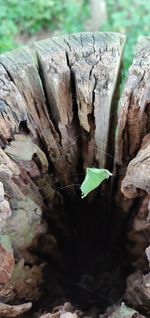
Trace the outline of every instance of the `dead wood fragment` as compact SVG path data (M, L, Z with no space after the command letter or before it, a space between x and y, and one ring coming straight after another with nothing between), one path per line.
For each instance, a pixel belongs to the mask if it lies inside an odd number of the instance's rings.
M5 151L6 154L12 159L16 162L25 161L31 161L34 155L36 155L39 160L41 173L46 173L48 169L48 162L45 154L37 145L32 142L30 137L22 134L18 134L20 135L14 135L15 140L11 142L10 142L9 146L6 146Z
M8 247L9 242L8 241L8 237L5 235L1 235L0 238L0 246L0 284L4 285L5 284L11 279L12 273L14 269L14 258L12 249ZM3 241L2 240L3 238Z
M0 230L2 230L2 229L6 223L6 221L12 214L12 212L10 208L9 202L6 199L5 201L4 194L4 188L2 183L0 181Z
M106 313L99 316L101 318L144 318L144 316L140 314L135 310L131 308L126 306L125 303L121 303L123 304L116 306L116 305L109 308L106 310L108 311L104 312Z
M138 207L136 215L133 220L132 225L128 231L127 236L128 234L128 243L127 245L128 253L131 257L133 266L137 269L137 268L142 270L143 272L148 271L148 265L145 253L145 250L149 244L150 230L150 222L147 221L148 214L149 212L148 208L148 204L150 199L150 195L145 195L145 196L141 198Z
M150 133L147 137L147 143L142 147L133 160L131 160L127 168L127 171L124 180L122 181L121 190L127 198L134 198L139 196L143 194L144 191L148 193L150 193Z
M13 302L17 299L18 301L22 301L22 299L26 299L26 301L37 301L39 298L41 294L41 288L43 281L43 271L44 265L45 264L28 266L24 264L24 260L22 259L16 264L15 264L11 279L0 289L0 297L9 303L9 302Z
M12 305L5 304L0 302L0 317L15 317L19 316L24 313L30 310L32 306L32 303L30 302L19 305L12 306Z
M76 313L67 312L60 314L60 315L56 313L57 314L52 314L48 313L41 316L39 317L42 318L78 318L77 314Z
M61 306L54 307L52 313L46 313L42 315L39 316L39 318L77 318L81 316L83 314L80 311L76 310L75 309L70 303L66 302L66 303L63 304L65 305L59 305Z
M135 56L132 66L130 67L126 83L125 83L122 96L120 101L119 114L115 155L115 160L116 162L115 169L117 177L117 186L116 191L115 200L119 206L121 206L123 210L128 211L133 204L133 197L143 193L143 190L135 189L135 185L131 186L131 177L128 183L128 189L123 186L123 189L122 189L127 196L126 199L120 192L120 184L126 173L127 166L132 159L134 159L141 147L143 139L150 131L150 102L149 104L150 96L150 38L144 36L139 38ZM139 186L137 177L137 188ZM140 176L145 171L141 172Z
M116 151L116 160L119 165L123 165L123 163L129 163L130 160L133 159L136 154L139 150L144 136L149 133L150 129L150 101L149 103L150 97L150 38L144 36L139 38L135 56L132 66L130 67L128 77L125 85L123 94L120 103L120 110L118 126L118 135Z
M145 251L146 253L149 264L149 269L150 267L150 246L148 246Z
M147 274L143 276L142 272L138 271L136 271L136 272L130 275L127 280L127 284L126 291L124 297L125 300L130 307L130 305L134 308L138 310L143 312L145 311L147 317L149 317L150 313L150 274Z

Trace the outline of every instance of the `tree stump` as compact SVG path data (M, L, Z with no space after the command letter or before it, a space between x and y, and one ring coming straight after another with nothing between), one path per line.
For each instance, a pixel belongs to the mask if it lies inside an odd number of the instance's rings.
M70 35L36 42L31 48L25 47L0 56L0 227L0 298L3 303L0 312L0 316L10 317L10 307L16 317L31 308L31 303L22 305L19 303L30 301L38 305L36 310L49 310L57 299L61 299L61 303L68 298L72 301L74 296L68 290L74 290L76 304L83 307L78 298L78 288L95 290L95 295L101 293L98 300L90 299L89 304L99 307L102 314L108 306L115 304L123 294L126 303L143 314L150 315L150 279L146 254L149 260L150 215L149 206L150 184L150 39L142 36L138 42L135 58L129 72L119 104L119 119L118 112L119 88L121 81L125 37L117 33L90 32ZM113 174L113 178L86 199L82 200L79 187L84 178L86 167L108 168ZM111 275L114 270L114 281ZM127 255L127 262L123 260ZM10 306L14 304L22 307Z

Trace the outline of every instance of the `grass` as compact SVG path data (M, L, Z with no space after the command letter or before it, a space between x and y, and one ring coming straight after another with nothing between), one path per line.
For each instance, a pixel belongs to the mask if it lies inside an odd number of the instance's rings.
M0 52L7 51L17 47L16 37L25 35L30 37L38 33L42 30L46 32L48 30L52 35L55 30L57 30L61 33L78 32L84 30L84 22L88 15L88 1L83 1L83 3L79 0L62 0L20 0L0 0Z

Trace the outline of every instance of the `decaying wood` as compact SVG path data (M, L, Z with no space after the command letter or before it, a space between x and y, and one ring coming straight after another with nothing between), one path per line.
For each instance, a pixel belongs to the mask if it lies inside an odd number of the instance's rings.
M75 193L74 184L79 184L80 177L73 176L82 174L86 167L113 167L113 157L115 145L115 126L117 115L117 95L121 73L122 54L125 40L125 36L115 33L102 33L98 32L77 34L50 39L35 43L31 50L27 47L0 56L0 206L0 296L7 302L27 300L37 300L40 296L40 287L43 281L43 269L45 265L39 256L31 254L30 249L51 257L51 250L55 250L57 258L57 240L54 233L46 233L48 227L42 221L42 213L46 213L46 218L51 220L53 224L67 236L68 227L63 213L65 206L63 197L55 183L66 190L65 195L72 198ZM141 310L140 301L145 311L149 313L150 302L149 279L149 274L143 276L143 271L147 269L145 248L149 259L149 251L146 233L149 237L149 224L150 220L148 208L150 185L150 38L143 37L139 40L135 58L129 72L120 103L120 111L118 125L118 135L115 156L116 187L114 190L116 202L129 213L135 197L140 197L137 213L131 230L128 234L128 241L134 243L134 247L131 251L134 259L133 265L138 267L138 271L129 276L125 295L127 302L132 294L131 306ZM69 310L63 311L59 309L57 313L47 314L43 317L75 318L78 314ZM20 307L14 307L2 304L7 318L9 310L16 315L28 309L32 305L25 304ZM105 317L114 317L120 313L121 305ZM40 251L40 241L42 232L46 234L43 239L44 248ZM133 317L135 313L131 312L127 317ZM138 287L138 302L135 296ZM112 159L111 166L108 158ZM72 191L67 190L71 185ZM47 246L50 246L47 253Z
M47 230L45 225L41 223L42 211L50 210L48 217L56 218L58 227L65 226L65 220L62 221L61 211L63 204L62 197L53 185L53 180L57 182L57 178L62 180L59 184L67 185L74 182L73 175L78 173L78 166L83 159L82 169L88 165L106 167L107 163L105 152L109 151L108 137L113 120L111 116L113 95L118 88L118 77L121 67L122 54L125 40L123 35L112 33L82 33L35 43L31 51L28 47L0 55L0 168L1 194L1 212L0 216L2 220L0 236L5 235L10 245L10 250L1 245L5 257L0 268L3 279L0 295L7 300L12 301L21 297L25 299L35 299L39 298L39 286L42 281L42 265L39 269L38 275L34 274L38 270L34 266L34 257L27 250L32 244L36 249L38 237ZM52 240L52 246L58 246L54 235L45 235L45 239ZM29 279L32 284L25 285ZM19 276L22 283L18 286ZM24 265L25 261L31 266ZM56 216L55 209L59 210ZM4 276L4 265L6 272ZM61 220L64 224L59 224Z
M136 271L128 277L125 298L128 304L139 310L144 310L149 316L150 300L150 274L143 275L144 271L148 271L148 264L146 260L145 248L148 253L149 246L150 228L150 223L148 217L149 213L150 175L150 93L150 38L146 37L141 37L138 42L135 58L133 64L130 68L127 80L120 103L120 111L118 123L118 137L116 151L117 173L120 179L121 189L123 193L128 199L129 205L134 204L134 198L141 197L137 210L137 213L133 221L132 227L128 232L129 247L128 245L129 252L133 260L133 266L135 267ZM119 195L120 206L124 207L124 195L122 200L120 200L121 196Z
M3 227L6 222L6 221L12 214L12 212L10 208L9 202L6 199L5 201L4 194L4 188L2 183L0 181L0 229L2 230Z
M0 317L15 317L19 316L24 313L30 310L32 306L32 303L30 302L26 303L23 303L25 304L13 306L2 303L0 303Z
M22 302L22 299L25 299L27 301L36 301L40 298L41 292L41 288L43 281L43 272L44 264L38 265L33 265L37 262L36 258L30 260L30 253L28 256L28 262L30 266L26 265L24 259L22 259L15 264L11 279L10 278L4 286L4 287L0 289L0 298L4 301L11 304L17 300L19 301L17 302Z
M15 262L13 253L12 249L10 245L9 238L8 240L7 235L1 235L0 240L0 284L6 284L8 280L10 280L11 277L14 269L14 266Z
M79 151L77 140L81 133L82 146L84 149L83 154L84 166L97 164L102 167L106 167L106 153L108 146L108 136L111 123L112 101L116 85L122 57L122 53L124 45L124 37L118 34L96 33L82 33L63 37L50 40L45 40L35 44L39 66L51 114L52 114L53 122L61 138L61 144L66 156L66 168L71 163L71 172L75 166L74 161Z
M99 316L101 318L144 318L144 316L139 314L136 310L133 309L126 306L125 303L121 303L120 305L116 305L109 307L105 313ZM42 315L39 316L39 318L78 318L83 316L83 313L80 311L76 310L70 305L71 307L67 311L65 307L69 307L67 306L70 304L66 303L63 305L59 307L61 308L56 309L55 312L50 313L46 313ZM89 316L94 316L94 308L93 310Z
M146 313L146 317L149 317L150 313L150 274L142 275L144 274L140 271L136 271L136 272L130 275L129 276L127 280L127 285L125 295L124 294L125 300L126 302L138 310Z
M145 316L141 315L133 309L126 306L125 303L120 303L122 304L117 306L115 305L109 308L108 309L105 314L100 315L100 318L145 318L143 317Z
M5 130L5 126L7 127L7 135L5 139L5 144L7 144L7 140L13 139L13 134L19 132L23 125L30 131L31 137L37 140L38 136L42 140L46 147L48 147L48 152L50 152L52 161L55 162L59 156L60 165L61 163L61 155L59 147L58 139L58 135L54 128L50 118L49 117L45 102L45 98L43 94L42 86L38 72L31 55L28 50L22 49L5 55L1 55L0 62L3 66L2 66L4 74L2 78L1 94L0 98L6 105L5 109L2 113L2 123ZM8 122L7 117L7 112L12 115ZM5 135L2 133L2 137L4 140ZM16 105L21 108L17 110ZM15 113L13 110L14 107ZM55 153L53 158L54 151ZM57 157L54 156L57 154Z
M127 81L125 85L124 90L120 104L120 111L118 125L118 137L116 155L116 160L119 165L123 165L123 163L128 163L136 155L140 148L142 140L145 135L149 133L150 129L150 38L146 37L140 37L138 43L135 57L132 65L129 70Z
M143 140L143 145L141 145L141 148L134 159L131 160L127 168L126 174L124 180L122 181L121 190L124 194L126 197L133 198L137 197L143 194L144 191L150 194L150 134L149 134L143 139L146 139L145 143Z
M81 317L83 313L81 311L77 310L75 310L75 308L69 303L67 302L62 305L55 307L54 308L52 312L53 313L46 313L39 316L39 318L77 318Z

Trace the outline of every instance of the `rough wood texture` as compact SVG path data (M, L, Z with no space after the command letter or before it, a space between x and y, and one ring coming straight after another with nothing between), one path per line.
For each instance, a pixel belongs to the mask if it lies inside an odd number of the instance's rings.
M137 210L136 216L133 221L132 226L128 232L128 248L133 261L133 265L137 271L129 276L127 282L127 286L125 294L125 298L128 304L139 310L144 310L149 316L150 310L150 286L149 282L150 278L150 274L143 275L144 271L148 271L148 263L145 257L145 250L149 243L150 232L149 207L150 181L150 95L150 38L146 37L140 37L137 48L133 64L130 68L128 76L120 103L120 110L118 124L118 136L116 150L116 174L120 180L119 182L123 195L121 196L118 190L117 200L122 208L127 211L130 211L129 206L131 207L135 201L134 198L141 197ZM127 202L124 198L124 195L127 197Z
M52 114L53 122L60 136L62 150L66 160L66 167L70 166L71 172L75 165L74 161L79 151L77 140L79 135L83 136L82 141L84 166L96 164L101 167L106 167L106 154L108 146L108 138L111 122L112 103L113 95L115 90L122 57L122 53L124 45L124 37L118 34L96 33L83 33L80 35L78 34L50 40L46 40L35 44L40 71L49 106L50 112Z
M0 56L0 177L1 185L0 190L1 226L0 239L6 234L5 240L9 242L9 247L1 242L0 248L3 253L0 269L1 288L0 295L6 301L14 301L14 299L26 299L35 300L40 296L39 287L42 282L42 275L43 265L37 267L36 263L41 262L28 252L28 248L32 246L36 249L39 236L46 231L46 225L41 223L42 211L50 210L47 217L58 223L57 227L64 228L67 236L66 221L62 217L63 201L62 197L52 184L56 182L64 186L74 183L74 175L80 173L87 166L107 166L106 154L109 144L108 139L110 128L114 119L111 115L115 90L118 90L118 78L121 66L122 55L125 39L123 35L110 33L85 33L57 38L35 43L33 49L26 48L20 49ZM44 235L52 249L56 249L57 243L54 235ZM113 133L112 145L114 141L114 130Z
M121 183L126 173L127 166L132 159L136 156L138 151L140 150L143 139L150 131L150 105L149 101L150 95L150 37L140 37L138 41L135 57L132 65L129 70L128 76L124 87L121 99L119 103L119 114L117 132L117 138L115 156L115 173L118 177L117 181L118 195L116 195L116 202L127 212L131 206L133 202L129 193L131 191L128 191L128 199L121 195L120 191ZM146 174L150 171L148 166ZM137 182L139 182L139 175L136 179L138 179ZM125 188L123 184L122 189Z
M96 33L84 33L50 39L35 43L32 49L26 48L17 50L0 56L0 197L0 284L0 295L6 302L25 299L36 300L40 297L40 286L43 281L43 269L45 265L39 256L31 254L31 248L41 254L40 245L36 244L42 233L45 233L42 253L51 257L51 253L55 250L55 258L59 257L56 236L52 233L46 233L47 225L42 223L42 212L62 234L68 238L68 225L65 218L65 207L64 200L77 198L74 185L79 186L81 179L78 175L83 174L85 167L113 167L113 159L115 139L115 126L117 115L117 94L119 87L121 64L125 38L118 33ZM123 209L129 212L135 197L140 196L144 193L140 200L137 213L132 229L128 234L128 240L135 244L132 253L136 265L140 271L135 273L129 278L126 293L127 302L132 294L131 306L139 309L141 301L146 312L149 312L149 274L143 276L142 271L147 270L147 263L143 261L145 249L149 245L145 231L149 235L149 218L148 206L150 187L150 149L149 145L150 117L150 39L144 37L139 40L136 55L128 76L120 104L120 110L118 126L118 136L115 156L114 179L116 174L116 186L114 190L116 201ZM56 186L65 189L64 198ZM136 297L137 285L138 289L138 303ZM49 250L45 252L47 246L50 246ZM130 284L135 277L134 284ZM112 160L111 165L108 156Z
M58 136L49 117L42 88L42 84L35 64L29 50L25 49L22 49L0 56L0 62L3 66L3 70L4 74L1 80L3 80L1 88L1 98L2 102L6 107L1 110L3 129L6 129L7 135L5 139L5 143L12 139L14 134L19 132L19 130L29 130L31 137L35 139L39 138L46 146L51 155L51 159L55 164L55 162L59 156L59 164L61 164L61 154L59 149ZM8 113L13 115L8 120ZM4 133L2 133L3 140L5 136ZM57 153L57 158L55 156Z
M140 37L138 43L135 57L132 65L130 68L126 84L125 85L123 95L120 104L120 110L118 126L118 138L116 154L116 160L119 165L121 165L124 163L128 163L137 153L140 148L143 137L150 131L150 38L146 37Z
M131 160L127 168L126 174L125 177L122 182L121 189L125 196L130 198L134 198L139 196L146 192L150 195L150 133L143 138L143 142L142 143L141 148L134 159Z
M25 303L21 305L11 306L6 304L0 303L0 316L3 317L15 317L19 316L24 313L30 310L32 306L32 304L30 301L29 303Z

